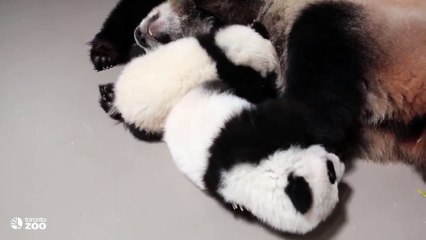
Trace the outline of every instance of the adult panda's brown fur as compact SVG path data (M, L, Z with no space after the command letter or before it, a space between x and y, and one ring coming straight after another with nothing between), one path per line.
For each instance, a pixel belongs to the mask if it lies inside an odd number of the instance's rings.
M363 125L362 132L365 142L361 156L374 160L385 161L401 159L419 165L426 165L426 14L426 2L421 0L350 0L353 4L358 5L361 10L362 24L354 24L352 31L358 31L371 52L365 87L365 105L361 120ZM225 23L236 23L247 24L256 19L263 23L267 28L281 58L282 71L286 71L287 63L287 39L294 23L300 12L310 4L316 4L325 1L321 0L266 0L262 1L236 0L195 0L198 7L212 14Z
M282 71L284 77L288 64L287 41L295 22L309 6L330 3L341 3L352 4L356 10L353 20L345 23L344 27L353 32L360 40L369 52L365 62L368 66L363 77L365 104L360 119L362 136L366 140L360 156L372 159L385 161L402 159L420 165L426 165L426 66L426 17L426 3L422 0L349 0L335 1L313 0L169 0L170 7L154 9L150 15L139 26L148 43L153 42L165 34L172 41L182 37L195 35L208 30L218 23L233 24L231 23L248 24L257 19L265 25L280 56ZM176 15L169 18L169 14ZM316 41L314 35L312 42Z

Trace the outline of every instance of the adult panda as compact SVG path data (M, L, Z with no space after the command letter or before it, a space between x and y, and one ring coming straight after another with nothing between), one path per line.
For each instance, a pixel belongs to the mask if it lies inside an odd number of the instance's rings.
M349 0L335 1L313 0L180 0L171 0L155 9L143 20L138 28L137 41L148 46L154 46L159 43L159 36L172 40L195 33L199 30L210 26L215 22L227 24L247 24L256 19L265 25L270 33L272 41L280 57L280 63L283 76L288 88L305 93L303 97L306 103L320 110L335 107L334 102L342 101L349 105L338 106L346 110L350 114L342 116L329 115L330 125L344 123L343 134L358 135L359 144L350 148L361 147L355 156L382 161L401 159L419 166L426 166L426 67L426 2L421 0L402 1L398 0ZM326 82L333 91L327 96L315 90L317 82ZM359 91L352 95L340 94L348 83ZM195 16L199 21L185 21ZM206 14L210 14L213 18L201 17ZM342 145L350 145L342 141Z
M337 156L326 151L324 147L334 148L332 139L337 137L330 132L326 134L324 129L310 112L302 109L295 99L274 99L255 105L239 97L222 81L214 81L203 84L192 90L179 101L167 117L165 128L164 139L178 168L201 189L207 191L229 209L242 214L254 217L271 228L279 231L303 234L312 230L331 213L338 201L338 184L344 172L344 165Z
M123 70L116 84L100 85L100 103L102 107L112 118L124 123L133 135L139 139L149 141L156 141L161 140L165 120L172 107L190 90L201 83L219 78L235 89L236 94L255 104L266 99L276 97L280 88L278 59L274 48L267 38L267 32L261 24L254 23L252 28L240 25L230 26L195 37L184 38L159 47L143 56L133 59Z

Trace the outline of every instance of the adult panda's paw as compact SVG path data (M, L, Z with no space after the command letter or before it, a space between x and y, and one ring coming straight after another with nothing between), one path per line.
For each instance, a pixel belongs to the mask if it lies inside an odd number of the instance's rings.
M88 44L91 45L90 53L90 57L96 71L100 71L108 69L116 65L128 62L129 59L128 52L121 50L110 41L97 36Z
M112 83L108 83L110 84L99 85L100 98L99 101L100 105L105 112L113 119L121 122L123 119L121 115L114 106L113 104L115 97L114 88L114 84Z

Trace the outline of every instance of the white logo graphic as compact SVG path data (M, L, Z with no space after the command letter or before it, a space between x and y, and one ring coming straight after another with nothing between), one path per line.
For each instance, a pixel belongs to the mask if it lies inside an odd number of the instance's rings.
M22 219L18 217L15 217L11 219L10 224L12 229L17 230L22 228L23 224L23 223Z
M22 219L19 217L15 217L10 220L11 227L12 229L17 230L21 229L22 228L25 230L45 230L47 227L47 219L45 218L28 218L26 217Z

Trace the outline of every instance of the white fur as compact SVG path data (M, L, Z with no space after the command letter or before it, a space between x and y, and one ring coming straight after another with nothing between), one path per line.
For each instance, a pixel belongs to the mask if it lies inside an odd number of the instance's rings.
M181 38L183 33L182 32L181 20L177 13L173 10L171 5L169 3L165 2L152 9L150 13L143 19L138 27L145 35L145 39L147 44L150 48L157 47L161 44L152 36L160 33L167 33L173 36L173 39ZM153 17L157 15L159 17L154 21L152 21ZM144 48L143 46L140 47Z
M276 229L296 233L305 233L311 230L330 214L338 201L338 191L337 184L331 184L328 178L328 173L326 165L326 160L331 160L334 164L337 177L337 182L340 181L344 171L344 166L334 154L327 153L321 146L313 146L307 149L302 149L298 147L292 147L286 150L277 152L262 161L259 165L243 164L238 165L227 172L222 172L222 182L218 191L224 198L227 202L243 206L264 222ZM288 182L287 178L291 172L295 175L304 177L309 184L313 195L313 205L307 213L303 215L296 211L291 201L288 197L284 190Z
M200 83L217 79L218 77L215 63L195 38L184 38L160 47L144 55L134 59L123 70L115 86L115 107L122 115L126 122L131 123L148 132L162 132L167 115L173 106L190 90ZM222 48L231 61L251 67L265 75L267 71L272 71L278 68L277 58L270 42L248 27L240 26L231 26L217 32L217 44Z
M115 86L115 92L116 96L114 104L117 109L122 115L126 122L133 123L138 127L145 129L146 131L159 132L163 131L164 123L166 117L170 110L177 102L183 96L191 89L200 83L206 81L216 79L217 75L215 65L199 44L197 40L193 38L185 38L160 47L144 56L139 57L131 61L123 70Z
M282 231L298 233L305 233L311 230L330 214L338 201L338 192L337 183L341 180L344 170L344 166L335 155L327 152L323 147L315 146L305 149L294 146L286 150L280 150L260 161L259 165L245 164L238 164L229 170L221 173L221 181L218 192L228 203L247 209L263 222L272 227ZM209 149L227 121L245 109L253 108L254 106L242 99L225 92L221 93L211 92L200 86L190 92L173 108L166 121L164 139L178 168L193 182L204 191L205 187L203 180L208 165ZM313 196L313 205L307 213L303 215L296 211L285 190L290 173L304 178L309 183ZM327 160L332 160L337 177L336 184L330 184L326 164Z
M209 148L225 123L229 119L243 110L250 107L250 103L242 99L227 93L223 93L219 95L207 91L202 87L198 87L186 95L173 109L166 120L164 139L168 146L175 162L179 169L192 181L201 189L205 189L203 178L208 164L207 162L209 157L208 152Z
M219 31L215 37L216 43L222 50L223 48L227 57L235 64L252 67L264 77L266 77L267 73L277 70L279 68L278 59L275 49L271 42L249 28L239 25L234 25ZM259 35L256 37L253 35Z

